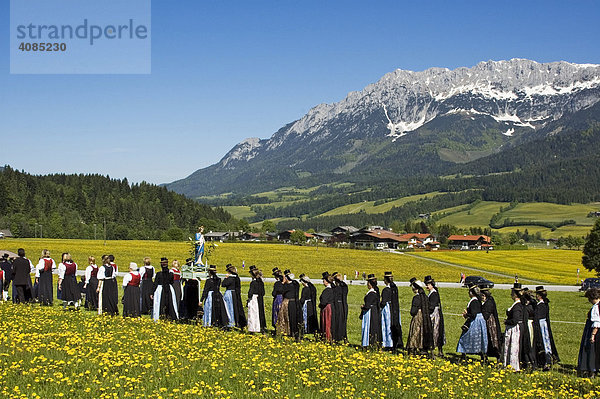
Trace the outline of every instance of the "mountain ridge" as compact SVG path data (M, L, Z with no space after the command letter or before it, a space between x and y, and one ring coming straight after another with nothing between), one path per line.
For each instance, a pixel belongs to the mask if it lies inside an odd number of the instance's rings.
M346 177L361 173L375 173L384 166L400 176L423 173L437 174L461 160L461 154L467 154L467 162L526 141L537 130L567 114L589 107L600 100L600 65L567 63L563 61L543 64L523 59L481 62L471 68L431 68L421 72L394 70L360 91L351 92L341 101L331 104L320 104L312 108L303 117L284 126L267 139L249 138L234 146L218 163L197 171L186 178L166 185L172 190L192 197L227 192L251 193L293 184L309 177L335 181L336 175ZM413 166L417 161L423 163L427 172ZM402 162L410 167L401 167Z

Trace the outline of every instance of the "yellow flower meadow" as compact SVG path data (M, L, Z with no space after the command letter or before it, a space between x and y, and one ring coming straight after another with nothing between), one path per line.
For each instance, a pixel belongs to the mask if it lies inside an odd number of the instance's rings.
M0 309L0 396L10 398L42 398L65 397L92 398L131 398L135 397L172 398L186 397L331 398L399 398L473 397L500 398L512 397L533 398L591 398L600 396L600 388L592 381L554 373L520 374L477 363L456 364L443 360L430 361L424 358L357 350L348 346L331 345L310 341L298 343L285 339L223 331L199 326L161 322L155 323L148 319L124 319L120 317L98 316L83 312L63 312L57 307L43 308L33 305L17 305L2 302Z

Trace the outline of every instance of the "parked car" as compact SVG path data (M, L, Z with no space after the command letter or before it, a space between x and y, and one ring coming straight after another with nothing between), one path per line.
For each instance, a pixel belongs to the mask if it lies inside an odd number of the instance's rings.
M473 284L479 287L480 288L492 288L494 287L494 283L480 276L467 276L463 284L463 287L467 287L471 284Z
M600 278L587 278L582 282L581 286L580 291L586 291L591 288L600 288Z

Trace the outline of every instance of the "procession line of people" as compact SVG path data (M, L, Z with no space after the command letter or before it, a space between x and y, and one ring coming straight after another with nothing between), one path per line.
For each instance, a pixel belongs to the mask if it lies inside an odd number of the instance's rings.
M264 298L266 294L262 272L255 266L250 266L251 281L244 304L239 273L234 265L226 265L226 278L219 277L216 266L209 266L201 296L199 280L183 279L179 262L173 261L170 269L168 259L163 257L160 262L161 270L156 273L149 257L145 257L141 268L132 262L122 281L123 291L123 317L138 317L149 313L153 320L200 320L204 327L247 329L249 333L265 333L267 329ZM456 349L460 355L479 355L485 361L492 356L505 366L515 370L539 368L545 371L560 360L552 334L548 294L542 285L531 291L516 282L511 290L512 305L507 309L503 333L495 300L489 288L468 286L469 300L463 312L464 321ZM372 274L367 275L367 289L359 316L361 320L361 347L396 352L401 349L415 355L442 356L446 342L444 317L439 289L431 276L426 276L423 282L414 277L409 282L413 292L408 333L404 344L398 289L391 272L385 272L381 292L376 276ZM48 250L43 250L37 266L28 260L23 249L19 249L17 257L11 263L5 255L0 266L0 277L3 288L3 299L8 300L8 287L13 283L13 302L22 303L35 299L43 306L52 306L54 298L52 272L58 271L57 297L63 301L63 306L78 309L84 297L84 308L101 314L118 315L117 266L113 255L103 255L100 268L93 256L89 257L83 280L79 285L76 276L78 267L69 253L63 253L59 265L52 259ZM278 267L271 269L275 280L272 292L271 324L276 334L299 340L308 335L329 342L347 343L348 299L348 286L339 273L322 272L322 281L324 288L318 298L316 288L307 275L301 274L298 279L289 269L282 271ZM600 339L595 339L600 327L600 289L590 289L585 294L592 306L589 312L581 343L577 369L584 375L595 375L600 369ZM32 286L30 275L35 272L35 282Z

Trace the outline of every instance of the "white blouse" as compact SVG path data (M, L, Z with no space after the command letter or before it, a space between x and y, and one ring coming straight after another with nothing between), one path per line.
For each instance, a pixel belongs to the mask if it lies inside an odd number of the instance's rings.
M141 274L137 271L131 271L124 276L122 285L124 286L122 287L126 287L131 280L132 278L132 274L137 275Z
M45 268L45 263L44 259L48 259L46 258L41 258L38 263L35 267L35 277L38 278L40 277L40 272L44 270ZM53 261L52 262L51 270L55 270L57 267L55 261L52 259L51 258L49 259Z
M600 328L600 302L595 304L592 307L590 319L592 323L592 328Z

